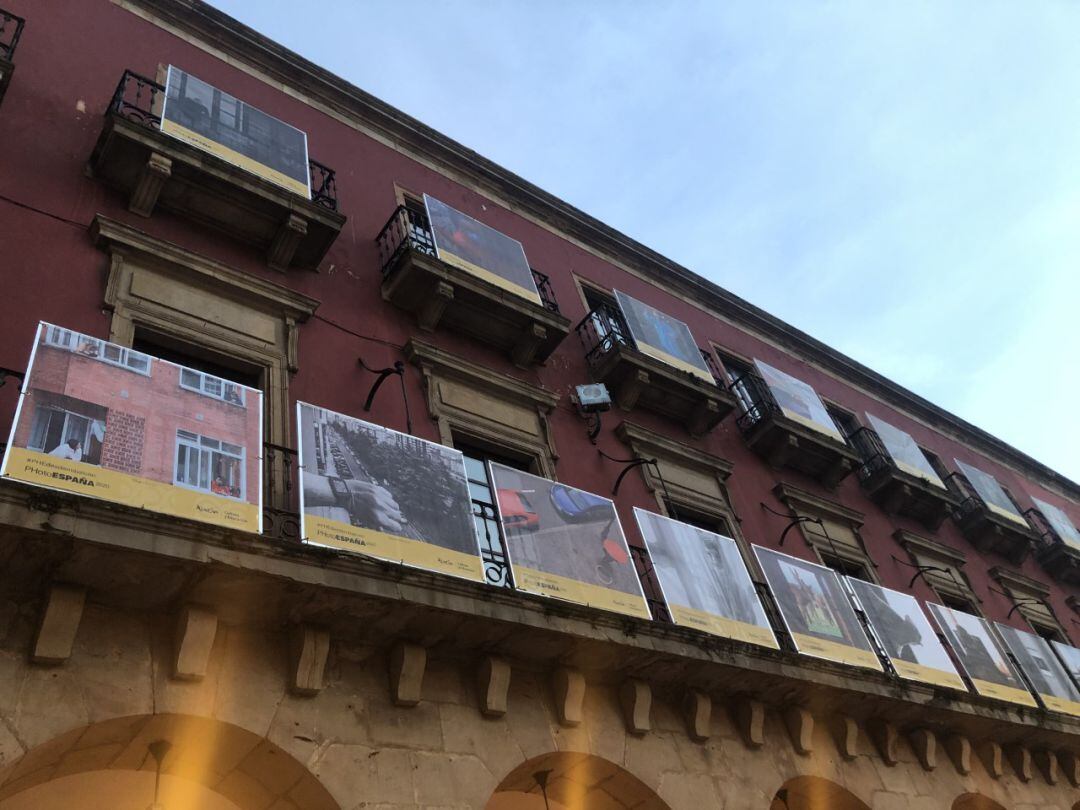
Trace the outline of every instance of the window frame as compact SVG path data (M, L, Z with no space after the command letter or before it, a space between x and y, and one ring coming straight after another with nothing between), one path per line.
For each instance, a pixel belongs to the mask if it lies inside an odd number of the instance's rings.
M145 376L151 376L152 358L146 354L105 339L98 338L76 331L53 325L48 323L45 330L44 343L49 346L135 373ZM90 354L82 350L83 345L93 346L96 350L96 354ZM117 350L118 356L114 359L107 356L109 348ZM137 359L142 365L132 366L131 362ZM70 339L70 343L66 340L60 340L61 337Z
M246 498L246 448L241 445L236 445L182 428L177 428L174 446L173 484L187 489L243 502ZM240 495L227 494L213 491L211 478L214 466L214 453L239 462L240 480ZM207 470L208 484L204 487L179 480L180 450L185 447L185 458L189 457L193 451L199 454L198 468L201 476L203 454L208 454ZM239 454L226 450L226 445L239 448ZM204 442L215 442L218 446L205 445ZM190 468L190 462L185 462L185 467Z
M245 386L205 372L185 366L180 366L180 371L178 384L181 389L189 391L236 406L246 407ZM185 373L199 376L199 386L185 384L184 377ZM207 379L215 381L220 384L220 393L214 393L206 389ZM237 400L233 400L224 395L231 386L237 393Z

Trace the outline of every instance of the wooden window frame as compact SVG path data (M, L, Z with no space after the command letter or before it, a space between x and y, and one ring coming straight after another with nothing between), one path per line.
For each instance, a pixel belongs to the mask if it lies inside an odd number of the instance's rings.
M806 527L805 522L799 523L802 535L820 563L830 568L825 558L832 557L841 560L848 565L861 567L867 574L866 581L876 584L880 584L876 571L877 565L871 556L860 533L864 518L863 513L822 498L814 494L788 484L780 483L773 490L774 495L797 516L827 519L838 524L847 524L858 543L858 549L844 542L824 542Z

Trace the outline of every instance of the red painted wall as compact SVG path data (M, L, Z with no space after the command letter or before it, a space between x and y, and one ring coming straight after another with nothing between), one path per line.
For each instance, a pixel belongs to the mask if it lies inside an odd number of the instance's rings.
M357 367L358 355L375 368L393 363L415 328L412 320L381 300L375 238L395 207L394 184L437 197L521 241L533 266L549 275L563 313L576 323L585 313L572 273L608 288L616 287L686 321L702 347L710 342L747 356L756 356L812 384L821 395L860 415L867 410L907 431L951 466L954 455L993 474L1028 508L1031 494L1062 506L1080 523L1080 508L801 361L623 271L530 222L106 0L5 0L6 8L28 19L16 56L17 71L0 110L0 264L6 313L0 324L0 365L24 369L37 320L42 319L106 338L110 315L101 308L107 257L91 245L86 228L99 212L255 275L290 286L322 301L317 317L300 329L300 368L291 385L294 397L358 416L372 377ZM125 200L86 175L86 163L102 125L102 115L125 67L153 78L159 64L173 63L309 133L310 156L337 170L339 203L349 222L317 273L273 274L255 251L160 211L148 220L128 213ZM677 426L637 411L632 420L732 461L736 468L728 484L747 540L774 546L787 520L768 514L760 504L783 510L770 491L781 480L837 500L867 515L862 532L883 584L905 590L913 572L891 558L907 558L891 536L898 527L925 535L927 530L912 521L888 517L864 496L853 474L832 494L794 472L775 473L747 449L731 416L706 438L695 442ZM556 476L567 483L607 495L619 469L601 458L585 437L585 426L566 398L573 386L589 380L579 339L571 333L545 367L529 373L513 368L504 357L468 339L440 332L430 338L447 350L557 392L562 400L551 420L560 454ZM1025 626L1006 598L990 591L987 568L1008 563L993 556L980 557L948 519L934 538L967 554L967 570L988 617ZM622 487L617 503L628 535L639 544L631 507L655 508L655 501L635 474ZM381 394L369 418L399 430L405 425L398 397ZM418 376L410 369L408 383L417 434L437 440L434 423L424 417ZM1080 632L1064 599L1073 592L1054 583L1051 604L1068 633L1080 644ZM627 452L610 433L620 416L608 415L598 446L616 457ZM0 389L0 430L7 431L14 408L13 385ZM1019 571L1046 582L1047 575L1029 558ZM784 550L811 558L803 542L793 539ZM920 580L911 590L922 599L934 596Z

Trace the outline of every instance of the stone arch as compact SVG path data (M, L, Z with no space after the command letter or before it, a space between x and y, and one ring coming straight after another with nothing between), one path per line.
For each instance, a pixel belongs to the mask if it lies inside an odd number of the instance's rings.
M966 793L961 795L952 803L951 810L1005 810L1005 807L999 803L977 793Z
M486 810L545 810L544 796L536 775L546 773L540 780L546 782L547 806L552 810L584 810L588 808L633 808L637 810L670 810L649 786L620 766L608 760L591 754L574 752L552 752L529 759L511 771L500 783L486 806Z
M800 776L787 780L776 793L770 805L770 810L870 810L870 806L839 785L826 779L812 776Z
M72 796L81 798L77 807L143 810L152 803L157 766L149 744L162 739L170 744L161 764L160 803L166 807L197 807L215 810L256 810L274 805L302 810L341 810L340 806L304 765L268 739L235 725L210 718L177 714L156 714L117 718L74 729L35 747L0 772L0 810L50 810L73 806Z

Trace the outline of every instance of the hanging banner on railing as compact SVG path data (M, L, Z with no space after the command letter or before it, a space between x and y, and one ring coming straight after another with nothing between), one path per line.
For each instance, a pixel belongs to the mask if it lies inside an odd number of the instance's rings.
M1044 517L1057 536L1065 543L1080 550L1080 532L1066 513L1062 509L1032 496L1032 501Z
M650 614L629 548L612 501L594 494L492 462L490 469L515 586L518 590L600 608L635 617L650 618Z
M683 322L616 289L614 294L638 350L662 362L711 384L715 382L687 325Z
M634 512L672 619L675 623L720 636L778 649L778 645L735 540L635 507Z
M982 695L1034 707L1037 703L1008 659L1005 652L994 637L989 625L984 619L934 603L926 603L931 615L942 631L977 692Z
M1008 495L993 476L977 468L955 459L953 460L989 510L995 514L1026 527L1028 525Z
M843 442L843 438L824 405L812 386L755 358L755 366L775 399L784 416L814 430L825 434L838 441Z
M1080 717L1080 694L1046 640L1034 634L997 622L995 627L1039 697L1048 709Z
M161 115L161 131L250 172L266 180L310 199L310 178L306 133L257 109L178 68L170 65L167 74L165 100Z
M902 678L966 691L967 687L953 665L938 637L913 596L850 577L846 577L846 584L851 588L896 672Z
M898 469L917 478L923 479L935 486L945 489L945 485L913 438L906 432L889 424L869 413L866 413L870 425L880 438L887 452Z
M42 322L38 328L0 476L154 512L250 532L261 532L262 392L84 334Z
M520 242L425 194L424 199L428 218L438 257L442 260L494 285L538 304L542 303L531 269Z
M829 568L755 545L753 549L788 630L799 652L806 655L882 671L882 666L865 633L837 574Z
M301 498L301 536L304 541L477 581L485 580L474 526L463 457L457 450L298 401L297 413Z

